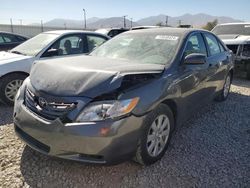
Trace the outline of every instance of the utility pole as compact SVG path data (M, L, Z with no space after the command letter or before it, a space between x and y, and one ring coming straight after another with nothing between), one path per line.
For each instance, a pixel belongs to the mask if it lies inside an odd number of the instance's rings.
M170 17L166 16L166 28L168 25L168 18Z
M12 34L13 32L13 25L12 18L10 18L11 30Z
M83 7L84 17L84 28L86 31L87 26L86 25L86 11Z
M43 33L43 20L41 20L41 30Z
M130 28L132 28L133 22L133 18L130 18Z
M181 26L181 24L182 20L178 20L179 26Z
M65 31L67 29L66 24L65 22L64 25Z
M124 28L126 28L126 19L127 15L125 15L124 17L123 15Z

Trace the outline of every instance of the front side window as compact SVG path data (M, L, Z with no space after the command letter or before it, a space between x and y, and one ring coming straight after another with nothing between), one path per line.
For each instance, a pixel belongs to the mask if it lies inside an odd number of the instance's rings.
M217 40L213 35L209 34L206 33L205 36L205 38L207 42L210 53L211 56L212 54L212 56L220 53L221 51L218 43Z
M186 56L193 53L199 53L203 54L207 56L207 53L204 41L201 35L202 34L193 34L188 40L186 44L185 52L185 56Z
M126 60L131 63L135 62L139 63L158 64L165 64L169 63L174 56L177 48L179 44L180 38L177 34L173 33L123 33L125 34L118 35L114 38L108 41L93 51L90 55L94 56L103 57L114 59Z
M57 50L57 54L56 56L66 55L79 54L83 53L83 48L85 44L84 43L81 35L79 34L75 34L77 35L72 35L66 36L60 39L53 44L47 51L53 50ZM46 51L45 54L47 53Z
M101 45L105 42L106 42L107 39L103 38L103 37L87 35L87 40L89 52L90 52L97 47Z

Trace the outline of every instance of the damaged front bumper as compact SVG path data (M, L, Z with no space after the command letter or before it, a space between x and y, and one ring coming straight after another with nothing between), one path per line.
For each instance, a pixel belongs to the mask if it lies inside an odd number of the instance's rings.
M144 117L139 117L131 116L118 120L109 120L97 122L71 123L63 124L59 118L52 121L47 121L41 118L28 109L23 103L23 100L19 99L15 102L14 115L15 133L26 143L35 150L45 154L62 158L84 162L104 164L115 164L123 161L132 158L136 150L141 128L143 124Z

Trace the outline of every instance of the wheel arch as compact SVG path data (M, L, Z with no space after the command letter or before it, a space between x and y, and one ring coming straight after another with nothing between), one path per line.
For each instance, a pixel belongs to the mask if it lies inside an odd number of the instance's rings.
M10 72L6 74L1 76L0 79L1 79L10 75L17 74L19 74L24 75L28 77L30 75L26 72L20 71L13 71L15 72Z
M174 118L175 125L177 122L178 112L177 105L175 101L171 99L167 99L163 101L160 103L167 105L171 110L173 114Z

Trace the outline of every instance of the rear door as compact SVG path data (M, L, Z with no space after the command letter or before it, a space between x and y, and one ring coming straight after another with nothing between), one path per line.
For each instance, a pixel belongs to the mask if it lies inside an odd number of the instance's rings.
M224 83L225 78L227 70L227 64L229 63L230 55L226 50L224 47L217 38L217 37L210 33L205 32L203 34L208 51L208 56L207 61L209 65L208 72L208 78L207 87L211 89L215 95L215 92L221 89Z

